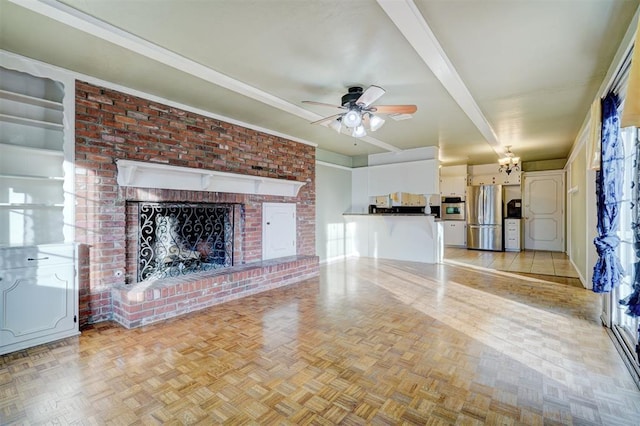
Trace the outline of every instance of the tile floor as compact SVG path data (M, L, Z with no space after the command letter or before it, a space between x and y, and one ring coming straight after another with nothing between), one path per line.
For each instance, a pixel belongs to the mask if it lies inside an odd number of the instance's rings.
M544 251L499 252L472 250L462 248L445 247L444 259L452 263L460 263L509 272L572 278L579 279L578 274L565 253Z

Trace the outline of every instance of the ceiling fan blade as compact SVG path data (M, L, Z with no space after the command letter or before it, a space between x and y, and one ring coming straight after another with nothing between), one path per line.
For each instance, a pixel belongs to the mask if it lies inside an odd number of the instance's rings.
M342 109L347 109L343 106L341 106L330 104L320 102L312 101L302 101L302 103L313 105L328 107Z
M417 105L375 105L370 108L371 111L383 114L414 114L417 110Z
M344 115L344 113L339 113L341 114L337 114L327 117L321 119L311 123L309 124L316 124L325 125L329 123L331 121L335 119Z
M356 104L366 108L382 96L386 91L380 87L372 85L364 91L362 95L357 99Z

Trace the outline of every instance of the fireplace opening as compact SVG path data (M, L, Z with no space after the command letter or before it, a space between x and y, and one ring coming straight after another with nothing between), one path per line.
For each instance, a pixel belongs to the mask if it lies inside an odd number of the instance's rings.
M233 266L234 242L234 204L168 203L130 202L137 205L137 249L134 254L138 282L146 280L180 276L198 272Z

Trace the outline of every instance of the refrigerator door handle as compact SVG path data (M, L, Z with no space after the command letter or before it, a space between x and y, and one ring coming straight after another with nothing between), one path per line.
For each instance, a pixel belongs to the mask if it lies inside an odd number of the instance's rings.
M469 224L468 226L471 228L496 228L500 226L501 225L479 225Z

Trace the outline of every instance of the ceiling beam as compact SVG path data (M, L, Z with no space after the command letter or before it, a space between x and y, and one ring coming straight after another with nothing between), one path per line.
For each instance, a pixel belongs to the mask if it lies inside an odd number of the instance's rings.
M483 113L441 46L419 10L412 0L377 0L378 3L436 77L478 129L488 143L500 157L505 152L493 128Z
M258 101L304 119L311 122L319 120L324 116L319 115L255 87L230 77L185 57L93 17L78 10L54 0L8 0L19 6L62 23L68 26L104 40L148 58L211 83ZM401 150L394 146L378 140L372 137L366 136L360 140L388 151L396 152Z

